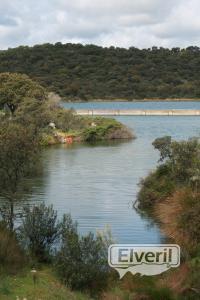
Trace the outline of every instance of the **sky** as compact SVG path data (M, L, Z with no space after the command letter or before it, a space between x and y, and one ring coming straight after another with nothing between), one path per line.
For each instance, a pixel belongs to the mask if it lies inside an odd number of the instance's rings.
M127 48L131 46L142 48L148 48L153 46L164 47L186 47L192 45L200 46L200 20L199 16L200 8L200 0L9 0L0 0L0 49L5 49L15 47L21 45L32 45L46 43L54 43L59 42L66 43L70 42L74 43L93 44L104 46L115 46Z

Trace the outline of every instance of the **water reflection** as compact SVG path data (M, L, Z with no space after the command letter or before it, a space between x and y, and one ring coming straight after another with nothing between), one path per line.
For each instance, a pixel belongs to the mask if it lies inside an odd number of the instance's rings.
M139 189L138 184L141 178L147 175L156 166L158 159L158 153L152 148L152 141L159 136L170 135L177 139L184 139L193 136L198 135L200 131L200 117L119 117L118 119L134 130L137 136L137 140L126 141L122 141L101 142L97 144L74 144L68 147L64 145L47 148L43 153L42 164L43 172L33 180L28 181L31 187L31 192L26 192L26 198L29 203L37 203L43 201L47 204L53 204L60 218L65 213L71 213L73 219L78 221L79 225L79 230L83 235L89 231L95 232L98 229L103 229L106 224L110 225L114 237L118 242L133 243L158 243L164 238L155 224L152 224L148 218L137 213L132 207Z

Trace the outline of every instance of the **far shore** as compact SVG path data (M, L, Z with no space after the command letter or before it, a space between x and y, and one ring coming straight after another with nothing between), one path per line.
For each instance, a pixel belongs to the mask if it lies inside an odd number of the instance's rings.
M79 103L96 102L200 102L200 99L194 98L170 98L162 99L156 98L152 99L147 98L143 99L134 99L130 100L126 99L94 99L84 100L78 99L80 100L75 99L71 100L63 100L63 102L67 102L72 103L74 102Z

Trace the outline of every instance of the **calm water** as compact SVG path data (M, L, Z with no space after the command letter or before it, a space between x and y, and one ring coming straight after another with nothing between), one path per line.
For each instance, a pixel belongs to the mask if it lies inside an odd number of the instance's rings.
M63 106L67 108L84 109L200 109L200 101L198 102L96 102L76 103L63 103Z
M150 221L141 217L132 207L132 204L135 200L139 188L138 184L141 178L147 175L156 166L158 158L158 154L153 148L151 144L155 138L166 135L170 135L177 139L183 139L200 134L200 117L132 117L117 117L117 119L125 124L133 130L137 134L137 139L129 142L99 144L95 146L85 145L74 145L67 148L66 146L52 147L45 151L43 160L45 172L43 176L39 177L34 181L33 192L31 197L33 202L44 201L48 204L53 204L54 208L58 210L60 216L64 213L71 213L73 219L78 221L80 232L84 234L90 231L95 231L103 228L106 224L110 225L113 235L117 242L136 243L156 243L161 241L162 237L157 226L150 226ZM200 108L200 103L172 103L178 108ZM157 103L147 103L146 108L152 108L160 107L164 105L168 107L170 103L161 104ZM136 103L115 103L111 107L127 108L127 105L136 105ZM107 108L111 104L92 103L88 108L101 107ZM146 104L141 103L142 107ZM78 103L73 106L77 107Z

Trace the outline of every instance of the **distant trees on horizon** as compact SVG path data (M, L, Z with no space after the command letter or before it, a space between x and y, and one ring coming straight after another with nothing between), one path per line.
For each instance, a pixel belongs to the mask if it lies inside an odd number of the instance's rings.
M55 43L57 44L50 44L36 45L32 47L22 46L16 48L0 51L0 72L9 72L22 73L26 74L38 82L50 91L55 92L66 100L83 100L85 101L95 99L124 99L131 100L135 99L156 98L164 99L167 98L200 98L200 48L195 46L191 46L185 49L176 47L171 49L154 47L142 50L132 47L128 49L116 47L105 48L93 45L69 44Z

